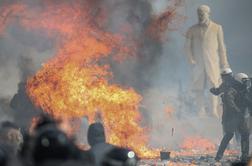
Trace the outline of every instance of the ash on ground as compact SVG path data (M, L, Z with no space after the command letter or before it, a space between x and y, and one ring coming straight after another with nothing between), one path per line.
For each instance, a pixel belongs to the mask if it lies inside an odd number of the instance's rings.
M138 164L138 166L219 166L217 165L225 166L229 166L233 163L238 161L239 160L238 155L230 155L223 157L223 158L220 162L216 162L214 159L214 155L199 155L197 156L177 156L167 161L162 161L159 159L140 160Z

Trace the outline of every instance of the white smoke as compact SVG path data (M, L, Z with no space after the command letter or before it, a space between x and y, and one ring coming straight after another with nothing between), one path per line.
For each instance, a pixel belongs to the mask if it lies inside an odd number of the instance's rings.
M172 1L168 0L106 0L98 2L102 5L106 5L111 13L108 22L107 30L114 32L121 32L120 27L126 22L130 23L133 28L133 35L137 38L143 39L144 45L141 51L142 55L138 57L133 57L120 64L111 62L112 69L114 73L114 81L124 86L132 86L144 96L142 113L148 126L152 127L151 134L151 144L162 147L167 146L171 148L177 148L183 138L189 135L201 135L212 139L215 143L221 135L221 127L220 120L209 118L200 118L192 115L193 110L190 110L190 102L186 95L190 75L189 68L186 57L183 52L184 36L186 29L197 21L196 16L196 8L203 3L209 5L212 9L212 19L223 25L229 60L234 70L238 72L242 71L252 74L251 61L251 52L250 45L252 38L250 31L252 27L250 20L251 12L250 8L252 1L246 0L238 3L237 0L208 1L198 0L185 0L186 4L178 9L186 18L185 22L175 31L167 31L165 35L167 39L166 42L160 43L149 41L146 36L142 36L142 31L147 25L153 15L158 15L166 10ZM16 24L11 24L5 34L0 37L0 97L8 101L17 91L17 84L29 75L34 73L54 54L53 42L45 37L41 32L30 32L24 30ZM172 117L166 117L165 111L166 106L171 106L175 111ZM8 102L1 102L0 107L4 110L8 106ZM174 127L174 135L171 137L171 131ZM3 116L9 115L4 111ZM33 1L34 5L38 5Z

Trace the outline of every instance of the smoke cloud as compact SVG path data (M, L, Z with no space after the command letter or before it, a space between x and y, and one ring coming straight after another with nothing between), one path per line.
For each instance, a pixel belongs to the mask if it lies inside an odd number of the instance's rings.
M225 40L228 52L228 58L232 68L236 72L244 72L252 75L252 58L250 48L252 23L249 22L252 12L249 8L252 4L251 0L244 0L240 3L235 0L212 1L192 0L181 1L163 0L158 0L154 1L150 0L92 0L94 8L93 13L94 15L100 12L105 8L109 15L108 20L103 28L114 33L126 34L129 35L131 44L140 48L136 55L120 63L108 59L114 76L112 81L126 87L131 86L135 88L143 97L141 112L145 118L145 122L151 129L151 143L155 146L168 146L176 149L183 138L189 135L201 135L211 139L216 142L221 135L221 126L218 120L210 118L205 119L195 117L189 100L186 95L189 79L190 81L190 69L183 49L185 37L184 36L186 29L197 21L196 16L196 8L203 3L209 5L212 10L212 19L222 25L224 30ZM14 94L18 92L18 83L23 82L41 68L41 65L51 58L54 53L55 42L52 38L48 38L42 31L30 31L21 27L17 22L13 21L6 29L0 38L0 98L5 102L0 102L1 114L7 117L12 116L4 110L9 110L8 103ZM169 21L176 21L173 23L167 22L167 31L162 32L162 40L157 40L148 34L148 29L156 19L168 9L174 11L179 15L185 17L172 17ZM40 6L40 1L25 0L34 6ZM173 110L172 116L168 116L166 110L167 106ZM16 2L0 0L0 5ZM173 127L174 135L170 135ZM179 22L179 26L174 25Z

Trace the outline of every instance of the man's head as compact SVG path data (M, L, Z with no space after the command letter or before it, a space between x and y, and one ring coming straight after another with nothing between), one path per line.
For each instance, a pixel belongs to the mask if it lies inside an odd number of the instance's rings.
M9 121L4 121L6 122L2 122L0 128L0 141L5 144L6 144L11 147L14 153L15 153L20 149L23 142L23 137L20 131L20 130L17 125Z
M235 75L235 80L239 82L240 84L240 86L241 84L243 88L250 89L251 87L251 80L248 76L247 74L243 73L239 73Z
M34 146L32 152L32 156L36 164L52 160L65 160L75 158L75 155L77 151L77 149L71 139L69 139L65 133L58 129L50 126L47 127L49 128L44 128L39 130L36 134L34 142Z
M94 123L89 126L88 132L87 136L88 134L88 142L91 147L98 143L104 143L105 141L105 133L103 125L100 123L96 123L98 122Z
M198 18L200 24L208 24L208 23L210 20L210 7L206 5L203 5L199 6L197 10Z

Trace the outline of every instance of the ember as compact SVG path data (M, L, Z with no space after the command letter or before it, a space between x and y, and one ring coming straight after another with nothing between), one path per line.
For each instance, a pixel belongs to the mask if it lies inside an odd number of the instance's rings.
M193 137L189 137L185 139L181 146L182 149L187 150L191 150L208 151L215 151L216 149L216 145L209 140L201 137L199 136L195 136Z

